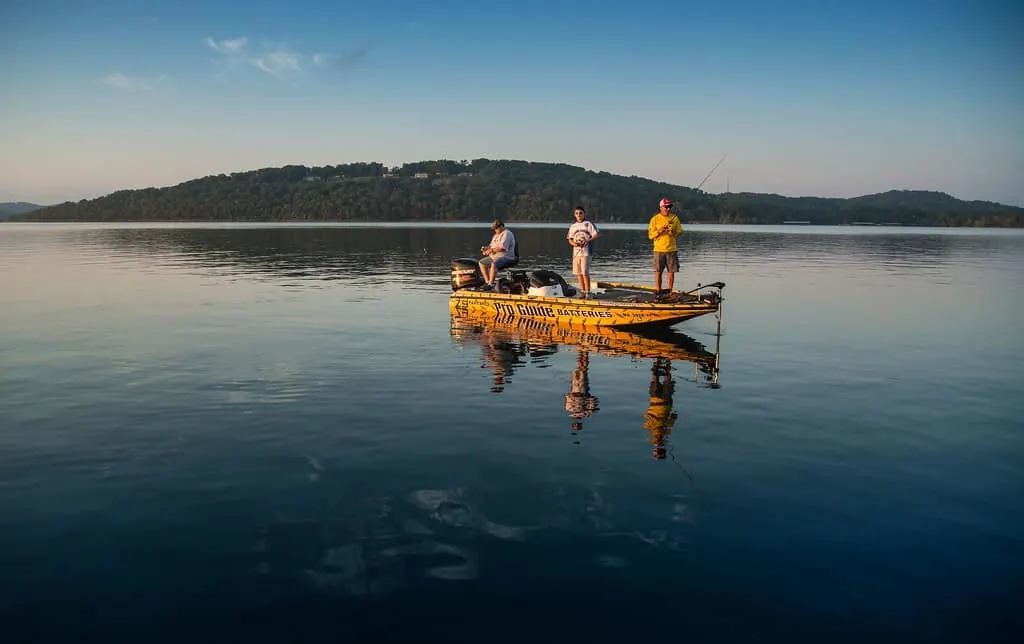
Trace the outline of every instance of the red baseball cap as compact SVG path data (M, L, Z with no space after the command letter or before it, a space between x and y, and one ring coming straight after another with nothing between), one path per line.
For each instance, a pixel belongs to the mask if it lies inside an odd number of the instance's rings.
M669 199L665 198L663 198L660 202L660 207L671 207L672 203Z

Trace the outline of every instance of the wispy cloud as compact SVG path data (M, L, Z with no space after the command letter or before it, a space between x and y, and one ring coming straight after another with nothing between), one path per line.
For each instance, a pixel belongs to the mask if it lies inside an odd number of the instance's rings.
M285 50L276 50L267 52L251 59L252 64L258 68L272 75L279 76L290 73L299 73L303 72L300 62L301 55L296 53Z
M210 48L219 53L226 55L240 55L246 48L248 41L247 37L241 37L233 39L216 40L212 38L208 37L205 42Z
M300 52L294 51L285 44L263 44L257 51L250 47L248 37L218 40L208 36L205 41L206 45L218 55L214 62L223 71L242 65L251 66L275 77L293 76L305 73L310 67L327 70L346 71L354 67L362 60L369 48L367 43L340 54L326 53L316 53L311 56Z
M248 64L245 58L245 52L249 39L242 37L219 40L207 37L204 42L216 55L211 61L218 71L218 75L224 77L234 69Z
M161 76L154 78L133 77L120 73L112 73L100 79L101 84L120 90L132 92L153 92L165 86L168 80L167 76Z

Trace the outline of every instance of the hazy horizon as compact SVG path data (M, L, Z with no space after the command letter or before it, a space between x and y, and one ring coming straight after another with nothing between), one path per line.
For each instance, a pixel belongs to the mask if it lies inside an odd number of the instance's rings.
M1024 5L1008 0L967 3L912 0L809 3L785 0L768 5L744 0L723 8L703 3L643 0L597 10L592 3L525 1L511 5L387 1L357 6L315 2L298 11L280 2L217 0L196 7L166 0L112 0L87 6L68 0L14 1L0 10L0 49L8 54L0 79L8 90L0 130L0 201L51 204L99 197L118 190L169 186L205 176L293 164L315 166L376 160L389 166L430 159L513 159L557 163L694 187L724 154L729 156L702 188L711 193L734 192L846 198L897 190L935 190L962 199L1024 206Z

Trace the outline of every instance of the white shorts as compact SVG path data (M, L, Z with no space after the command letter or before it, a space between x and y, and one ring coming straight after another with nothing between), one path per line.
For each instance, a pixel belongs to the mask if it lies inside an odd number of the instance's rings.
M573 275L589 275L590 269L590 256L573 256Z

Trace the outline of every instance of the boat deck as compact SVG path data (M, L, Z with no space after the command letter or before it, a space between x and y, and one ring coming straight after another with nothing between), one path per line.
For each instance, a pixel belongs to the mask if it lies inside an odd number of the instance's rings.
M700 296L685 293L680 291L663 291L660 295L652 288L616 283L596 282L595 286L599 289L591 293L591 299L613 302L658 303L671 303L700 302Z

